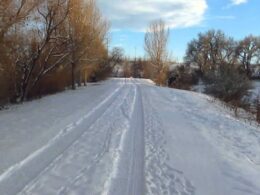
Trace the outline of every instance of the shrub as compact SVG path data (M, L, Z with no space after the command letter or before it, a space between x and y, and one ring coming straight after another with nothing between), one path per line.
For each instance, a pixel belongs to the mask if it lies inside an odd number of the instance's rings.
M174 82L167 83L170 85L170 86L175 88L188 90L194 85L198 83L199 79L199 77L197 73L188 66L181 65L183 66L179 66L172 71L170 73L168 77L170 78L168 79L174 78Z
M168 71L168 67L164 67L156 76L154 80L157 85L163 86L167 85L168 75L169 74Z
M248 89L250 88L250 83L245 73L241 72L238 67L228 64L224 64L226 65L221 66L217 69L209 71L206 75L205 74L204 80L206 84L206 93L208 93L227 102L229 102L239 100L248 93Z
M31 91L28 95L28 99L40 98L40 97L45 95L52 94L63 91L66 87L70 85L71 81L71 74L69 69L67 68L60 68L55 71L48 74L44 77L42 79Z

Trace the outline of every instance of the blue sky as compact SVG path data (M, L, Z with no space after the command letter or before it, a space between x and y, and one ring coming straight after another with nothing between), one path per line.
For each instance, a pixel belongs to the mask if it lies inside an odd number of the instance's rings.
M158 19L163 19L170 29L170 36L169 51L171 52L174 59L181 61L185 53L187 43L197 36L198 32L204 32L210 29L218 29L223 30L226 34L235 38L236 39L240 39L250 34L260 35L260 0L108 0L98 0L98 4L103 14L111 23L111 37L110 48L117 46L124 48L126 55L134 57L136 52L137 57L144 57L143 43L145 30L151 21Z

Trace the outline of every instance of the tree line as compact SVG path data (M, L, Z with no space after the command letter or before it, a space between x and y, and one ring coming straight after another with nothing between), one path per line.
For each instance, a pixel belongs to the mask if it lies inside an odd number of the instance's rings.
M206 92L210 93L217 97L229 102L229 101L238 100L244 97L250 88L250 84L249 80L252 75L252 66L260 63L260 37L256 36L250 35L239 41L235 41L234 38L228 36L223 32L219 30L210 30L207 32L198 34L198 37L189 43L186 53L185 62L188 64L196 64L199 68L199 73L201 77L206 85Z
M69 86L75 89L76 85L80 85L90 79L96 79L105 77L110 71L110 67L107 65L108 55L107 44L109 28L109 22L103 17L94 0L41 0L37 1L31 0L1 0L0 3L0 97L0 103L9 102L19 102L45 94L62 90Z
M199 33L197 37L188 44L184 61L181 66L172 69L171 65L172 61L167 48L169 37L169 30L163 20L158 20L152 22L149 26L145 35L144 42L144 48L147 56L151 74L148 76L160 85L165 85L169 84L169 79L174 81L172 86L179 88L183 88L187 89L189 85L193 85L201 79L206 85L206 92L226 101L238 100L246 94L250 86L249 80L252 75L252 66L260 63L260 36L256 36L250 35L239 41L235 41L234 38L228 36L223 32L219 30L210 30L204 33ZM192 71L190 67L197 67L196 72Z
M259 65L260 61L260 36L249 35L242 39L237 41L232 37L228 36L220 30L210 30L204 33L199 33L197 37L188 43L184 62L180 65L176 67L171 67L172 62L167 48L169 37L169 30L166 25L162 20L157 20L150 24L145 35L144 44L144 48L146 52L147 59L144 64L149 67L150 74L146 74L147 78L154 80L159 85L167 85L171 87L182 89L190 89L201 80L205 88L204 92L222 100L228 103L236 112L239 106L255 114L258 121L260 120L260 111L259 94L255 101L250 98L249 90L251 87L252 72L253 66Z
M186 54L185 61L189 63L194 63L198 64L201 74L203 74L210 70L217 68L222 65L227 64L235 64L239 65L242 70L250 77L251 75L251 68L252 64L256 64L260 62L260 36L256 36L250 35L239 41L235 41L234 38L228 36L223 32L219 30L211 30L205 33L199 33L197 38L191 41L188 45Z

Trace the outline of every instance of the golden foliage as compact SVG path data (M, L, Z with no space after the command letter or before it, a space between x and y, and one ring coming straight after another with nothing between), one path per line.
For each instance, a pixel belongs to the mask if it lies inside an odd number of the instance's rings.
M76 80L80 85L88 73L89 74L103 70L103 65L104 61L107 57L107 49L105 45L109 28L109 24L102 16L94 0L42 0L38 1L30 0L2 0L0 3L0 41L1 45L0 52L0 100L10 101L11 99L21 101L29 97L29 98L47 93L52 93L63 89L71 84L74 86Z

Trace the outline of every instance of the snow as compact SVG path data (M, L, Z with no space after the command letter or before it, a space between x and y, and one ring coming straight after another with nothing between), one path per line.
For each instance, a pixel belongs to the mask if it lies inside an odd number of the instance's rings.
M150 157L153 164L148 164L148 171L151 170L149 178L166 178L159 181L153 181L149 194L164 194L167 188L166 194L209 194L213 195L224 194L234 194L238 195L255 194L260 194L260 182L259 178L260 174L260 131L256 127L252 127L235 119L227 112L217 105L212 104L207 96L189 92L159 88L148 88L146 94L153 97L153 103L148 104L151 110L147 113L157 113L157 116L153 116L152 120L155 126L150 128L151 145L152 151L146 155L154 154L156 149L159 156ZM158 172L149 167L154 167L157 165ZM154 142L158 143L155 148Z
M199 84L197 84L193 86L192 86L191 90L199 93L204 93L205 91L206 86L205 85L203 81L202 80L201 78L198 83Z
M252 97L251 97L254 101L260 94L260 81L258 80L254 80L256 81L252 81L252 89L250 90L251 94Z
M212 102L208 96L192 92L170 89L156 86L149 80L131 79L110 79L97 85L79 88L75 91L68 91L16 106L0 112L0 177L0 195L56 195L60 194L97 195L141 195L145 194L154 195L194 194L203 195L260 195L260 127L250 125L233 117L231 113L220 106Z

